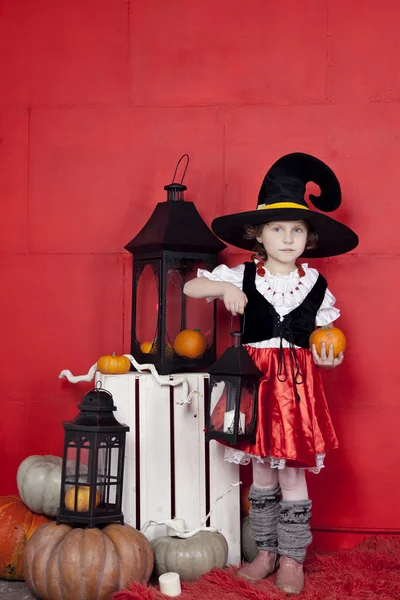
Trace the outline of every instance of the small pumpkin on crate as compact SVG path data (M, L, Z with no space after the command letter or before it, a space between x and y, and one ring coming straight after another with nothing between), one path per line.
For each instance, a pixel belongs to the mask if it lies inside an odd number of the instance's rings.
M191 581L196 579L215 568L223 569L226 566L228 557L228 545L224 536L220 532L204 531L200 531L191 537L185 538L181 538L170 535L152 539L151 546L154 553L155 571L158 576L167 572L173 572L178 573L183 580Z
M108 600L113 592L126 587L132 579L138 582L148 581L153 569L154 559L150 544L143 534L129 525L109 524L101 530L97 528L73 528L65 524L48 523L35 532L26 545L23 560L23 566L25 579L31 591L42 599L49 600Z
M193 359L201 357L204 353L208 344L207 339L199 329L184 329L176 337L173 346L175 353L182 357Z
M11 495L0 497L0 538L1 542L0 559L0 579L15 580L23 580L23 554L26 543L31 537L34 532L44 524L50 522L47 517L33 513L29 508L27 508L20 498Z
M124 374L129 372L131 363L127 357L123 355L119 356L114 353L111 355L106 355L99 358L97 362L97 367L100 372L104 374Z
M332 343L335 359L339 354L340 352L344 352L346 348L346 338L342 330L336 327L323 326L315 330L310 337L310 347L315 344L318 355L321 355L322 347L322 343L325 343L326 347L326 354L328 355L330 346Z

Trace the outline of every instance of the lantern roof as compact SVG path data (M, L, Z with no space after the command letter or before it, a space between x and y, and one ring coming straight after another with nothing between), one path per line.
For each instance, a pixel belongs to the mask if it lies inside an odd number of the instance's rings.
M209 374L236 377L248 377L259 378L263 376L263 374L256 366L246 350L240 343L241 337L241 332L231 332L232 342L232 346L226 349L219 359L207 370Z
M119 433L129 431L129 427L118 422L113 413L116 409L113 401L113 397L111 393L103 389L97 388L90 391L83 397L82 402L77 406L80 410L79 414L72 420L63 422L63 426L65 430L72 430L88 432L96 432Z
M124 248L133 254L141 254L158 251L196 252L207 253L218 253L227 246L216 237L206 224L198 212L193 202L184 201L183 193L187 188L183 184L173 183L164 187L167 192L167 200L158 203L148 221L141 230Z

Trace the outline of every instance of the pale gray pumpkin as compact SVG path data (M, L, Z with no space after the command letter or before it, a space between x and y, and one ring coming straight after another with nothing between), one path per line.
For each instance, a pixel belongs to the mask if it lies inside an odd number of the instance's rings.
M228 545L224 536L218 532L206 532L200 532L189 538L181 538L170 536L155 538L151 543L155 561L155 571L157 576L167 572L174 572L179 574L182 579L190 581L196 579L215 568L225 568L228 556Z
M242 519L241 526L241 549L243 558L247 562L252 562L256 557L258 552L255 541L253 537L250 518L247 516Z
M62 458L50 455L33 455L28 457L20 464L17 474L17 484L19 493L22 500L27 507L35 513L44 514L52 517L56 516L60 501ZM67 461L67 473L69 467L72 473L76 466L74 461ZM87 472L87 467L81 463L80 467L82 472ZM66 486L67 489L72 486Z
M25 505L27 506L34 512L51 516L56 516L57 509L59 506L61 478L61 471L62 459L56 456L48 455L41 456L37 455L32 455L27 458L20 464L17 474L17 484L20 496Z

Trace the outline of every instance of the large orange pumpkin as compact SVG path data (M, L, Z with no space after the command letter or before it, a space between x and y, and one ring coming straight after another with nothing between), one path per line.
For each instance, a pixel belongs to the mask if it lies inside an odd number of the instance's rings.
M38 528L49 521L47 517L33 513L28 509L18 497L14 496L4 496L0 498L0 578L11 580L23 580L22 558L25 545L27 541L35 531Z
M310 339L310 347L315 344L317 353L321 356L322 344L324 341L326 345L326 352L328 355L330 345L333 344L334 350L334 356L337 357L340 352L344 352L346 348L346 339L343 331L338 328L334 327L322 327L317 329L311 334Z
M175 339L173 347L176 353L180 356L193 359L201 356L207 348L207 338L197 329L187 329L180 332Z
M112 593L119 589L127 587L130 581L147 582L153 570L154 558L150 544L143 534L128 525L111 524L101 530L97 528L72 528L65 524L48 523L35 532L26 545L23 559L24 577L31 591L43 600L108 600Z
M97 367L100 372L104 374L123 374L127 373L130 369L130 362L128 358L122 355L118 356L114 353L111 355L106 355L99 358L97 362Z

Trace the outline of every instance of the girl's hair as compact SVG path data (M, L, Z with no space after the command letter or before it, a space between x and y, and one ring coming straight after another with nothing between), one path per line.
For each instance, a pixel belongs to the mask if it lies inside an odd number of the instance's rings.
M255 226L246 224L244 227L245 231L243 237L248 240L255 239L255 244L253 249L255 253L251 258L260 258L263 260L267 260L268 257L263 244L257 241L256 238L261 236L264 226L268 222ZM307 242L306 245L306 249L313 249L317 247L318 241L318 234L311 230L309 225L306 220L305 222L308 232Z

